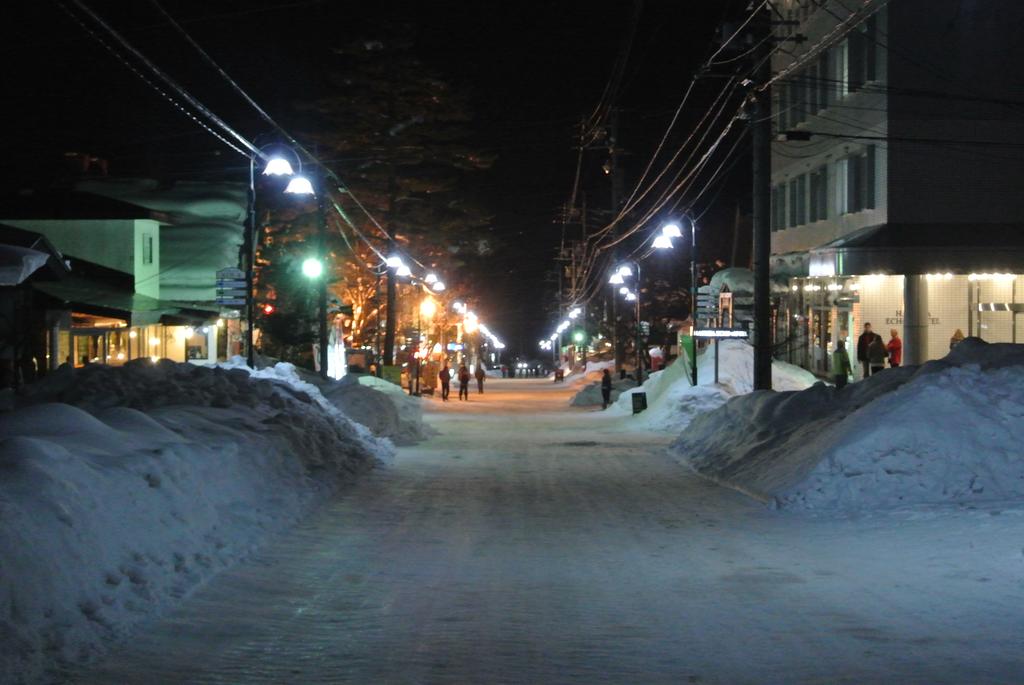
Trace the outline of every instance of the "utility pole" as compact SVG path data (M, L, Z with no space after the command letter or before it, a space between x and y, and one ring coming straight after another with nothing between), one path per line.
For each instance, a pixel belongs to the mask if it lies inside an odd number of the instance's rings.
M769 269L771 230L770 226L771 194L771 92L769 84L771 77L771 59L773 40L763 40L755 54L755 72L752 76L753 85L749 110L752 133L753 217L754 324L754 373L753 386L755 390L770 390L772 386L772 341L770 299L770 274ZM755 40L772 32L771 10L767 7L759 11L755 22Z
M383 359L383 366L393 366L396 331L397 309L397 295L396 268L387 268L386 313L386 323ZM396 153L394 135L388 130L386 142L389 174L388 179L388 195L387 230L389 236L387 257L395 254L395 247L394 237L396 233L395 224L397 193L397 167L395 157ZM393 126L396 120L396 103L393 96L388 102L388 114L389 122Z
M618 150L617 146L619 126L618 109L612 108L609 114L609 121L608 140L610 187L611 219L616 224L611 232L612 238L618 237L619 231L617 220L621 199L621 192L622 188L621 175L618 163ZM625 343L619 340L617 293L611 293L609 306L610 312L613 352L616 372L621 369L625 361ZM619 252L617 245L613 250L613 266L618 264ZM603 279L604 275L598 276Z

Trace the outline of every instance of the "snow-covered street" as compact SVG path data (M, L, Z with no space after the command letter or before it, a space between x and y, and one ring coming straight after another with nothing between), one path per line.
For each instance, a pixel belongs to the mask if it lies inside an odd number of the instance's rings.
M676 434L628 430L630 418L567 406L575 386L538 379L495 380L468 402L428 400L428 422L441 433L416 446L400 448L395 463L369 472L291 530L274 535L252 558L216 576L172 612L137 630L128 643L86 671L67 675L73 683L879 683L1024 683L1024 507L988 507L868 514L840 519L777 511L699 478L666 453Z

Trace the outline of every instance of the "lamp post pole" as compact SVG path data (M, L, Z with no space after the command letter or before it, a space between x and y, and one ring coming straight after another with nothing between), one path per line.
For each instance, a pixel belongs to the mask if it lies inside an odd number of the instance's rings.
M636 329L636 354L637 386L640 387L643 383L643 362L642 339L641 316L641 268L638 261L633 261L636 272L636 277L635 292L636 298L635 307Z
M249 157L249 182L247 194L247 210L243 245L246 285L246 334L245 341L247 364L250 368L255 369L254 333L255 313L254 273L255 245L255 153Z
M318 285L319 355L320 377L326 380L328 376L328 350L329 342L327 304L327 292L328 266L325 193L325 185L322 174L319 178L320 191L317 196L318 228L318 256L323 266Z
M691 336L693 356L692 357L692 384L695 388L698 382L697 359L697 340L695 333L697 325L696 316L697 287L696 272L696 238L697 226L694 220L688 216L691 230L691 252L690 269L691 283L690 306L690 316L692 324Z

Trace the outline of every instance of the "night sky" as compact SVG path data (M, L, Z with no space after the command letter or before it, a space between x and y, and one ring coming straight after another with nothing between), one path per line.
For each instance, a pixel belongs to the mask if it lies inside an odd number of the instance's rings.
M633 2L446 2L368 3L288 0L195 2L165 0L162 4L264 108L289 128L293 102L317 97L327 86L321 67L331 46L399 22L414 27L420 57L472 96L479 145L497 156L497 163L467 188L494 216L494 228L506 246L485 265L492 277L478 285L481 313L511 345L531 351L553 322L545 313L542 292L554 293L548 275L562 228L553 221L570 190L575 165L574 125L595 107L622 46L633 9ZM86 34L54 1L17 10L8 25L3 96L9 163L2 166L6 186L44 182L66 150L87 152L110 160L112 175L156 174L169 179L243 180L247 162L176 111ZM710 53L718 23L744 9L743 1L700 3L664 0L645 3L618 101L626 194L647 161L697 65ZM149 1L90 0L87 4L222 117L250 138L266 128L169 26ZM729 257L735 208L749 204L748 166L741 161L705 223L708 255ZM595 208L607 207L610 192L599 172L603 153L591 152L586 155L588 203ZM702 85L683 122L701 115L715 84Z

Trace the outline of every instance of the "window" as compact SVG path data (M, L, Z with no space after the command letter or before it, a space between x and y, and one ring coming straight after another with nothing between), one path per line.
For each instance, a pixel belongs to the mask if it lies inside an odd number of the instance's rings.
M153 263L153 235L149 233L142 233L142 263L145 265L149 265Z
M837 198L842 200L836 203L840 213L850 213L875 208L876 152L875 146L869 146L861 153L837 162Z
M872 16L850 33L846 42L848 59L846 73L846 92L855 92L861 90L866 83L876 80L877 76L876 47L876 16Z
M829 51L826 50L819 56L817 70L818 75L817 90L817 109L820 111L825 109L830 105L832 88L834 83L834 78L831 69L831 62L829 58Z
M772 207L771 219L772 231L782 230L786 228L786 184L780 184L773 187L771 199Z
M806 202L807 180L806 174L802 174L789 182L789 227L798 226L806 223Z
M823 166L810 173L810 194L809 199L810 203L809 220L811 222L827 219L827 196L828 180L827 167Z

